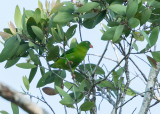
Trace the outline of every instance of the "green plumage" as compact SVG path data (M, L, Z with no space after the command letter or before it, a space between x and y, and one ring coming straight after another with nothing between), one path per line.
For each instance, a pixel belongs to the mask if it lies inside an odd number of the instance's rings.
M60 58L61 59L59 59L50 67L57 68L58 68L66 70L70 70L69 65L67 64L67 60L68 60L70 63L72 70L76 70L75 69L84 59L86 55L88 50L90 49L88 48L92 48L92 46L90 42L88 41L83 41L74 48L72 48L65 52L65 56L63 53ZM67 59L66 61L66 57Z

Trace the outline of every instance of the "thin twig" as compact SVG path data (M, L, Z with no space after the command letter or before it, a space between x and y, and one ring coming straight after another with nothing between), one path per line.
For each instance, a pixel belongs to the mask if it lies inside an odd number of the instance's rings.
M145 75L136 64L131 58L129 58L134 65L141 74L147 83L147 79Z
M50 108L53 113L54 114L55 114L54 110L53 109L48 103L45 99L40 89L39 87L39 89L40 93L43 100L46 105Z
M101 57L98 62L94 70L93 71L91 76L95 76L94 75L97 69L103 58L108 48L109 42L110 41L108 41L104 50Z
M117 63L117 61L110 58L104 56L103 58L109 60L110 60ZM101 55L93 54L88 54L86 55L98 56L96 57L101 57Z

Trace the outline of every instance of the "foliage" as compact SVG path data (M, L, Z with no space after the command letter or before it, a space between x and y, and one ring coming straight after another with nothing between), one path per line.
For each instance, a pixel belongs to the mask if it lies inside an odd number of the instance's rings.
M37 88L43 87L48 84L53 83L55 88L45 87L42 91L48 95L57 95L58 92L63 99L59 102L65 106L77 109L78 111L91 111L92 113L96 105L96 92L103 98L105 95L109 103L115 107L120 107L120 102L125 95L134 96L138 94L136 91L129 87L130 82L130 78L128 74L128 61L132 52L136 54L142 54L151 53L152 57L147 55L148 60L152 67L157 68L157 62L160 62L160 51L154 51L153 48L156 44L158 39L160 22L160 11L159 13L160 5L160 1L156 0L149 1L145 0L105 0L87 2L87 1L72 3L74 2L60 2L59 0L51 3L46 1L46 7L44 8L41 2L38 2L39 8L32 10L23 10L23 15L18 6L16 6L14 19L16 27L11 23L9 24L9 28L5 28L0 34L4 41L4 47L0 55L0 62L7 61L5 68L13 67L13 65L25 69L30 69L30 76L23 76L23 82L28 92L30 84L39 70L40 68L41 77L37 83ZM107 71L101 64L104 55L101 56L98 64L88 62L77 66L75 72L72 72L72 69L68 70L72 73L73 83L65 80L67 70L63 69L55 69L50 66L59 59L61 54L65 54L66 48L69 49L75 48L78 44L77 40L74 36L78 28L82 26L88 29L93 29L98 24L107 21L107 24L100 24L103 26L101 30L102 34L101 41L108 42L118 47L121 54L124 57L121 61L117 60L118 64L111 71ZM22 58L27 58L26 63L17 63ZM40 58L46 59L47 66L46 67ZM145 47L137 45L137 43L145 43ZM12 104L12 108L18 113L18 109ZM123 60L125 63L123 68L121 64ZM77 104L81 104L80 108L76 108ZM123 43L128 46L124 47L122 45ZM62 88L64 85L67 90ZM8 112L1 111L1 113L6 113ZM80 41L82 38L80 35Z

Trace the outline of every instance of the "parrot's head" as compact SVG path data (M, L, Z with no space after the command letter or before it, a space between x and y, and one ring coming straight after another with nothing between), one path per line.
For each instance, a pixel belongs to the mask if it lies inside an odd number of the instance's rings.
M88 50L89 48L93 48L93 47L89 41L82 41L79 45L79 46L83 46L84 47Z

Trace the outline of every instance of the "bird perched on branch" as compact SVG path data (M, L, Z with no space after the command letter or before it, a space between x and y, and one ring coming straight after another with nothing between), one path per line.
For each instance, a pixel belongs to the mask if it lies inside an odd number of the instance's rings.
M91 48L93 48L93 47L89 41L82 41L82 42L78 44L75 48L72 48L68 50L64 53L63 53L59 59L52 65L50 66L53 68L58 68L71 71L71 70L74 71L79 64L83 61L86 55L88 50Z

